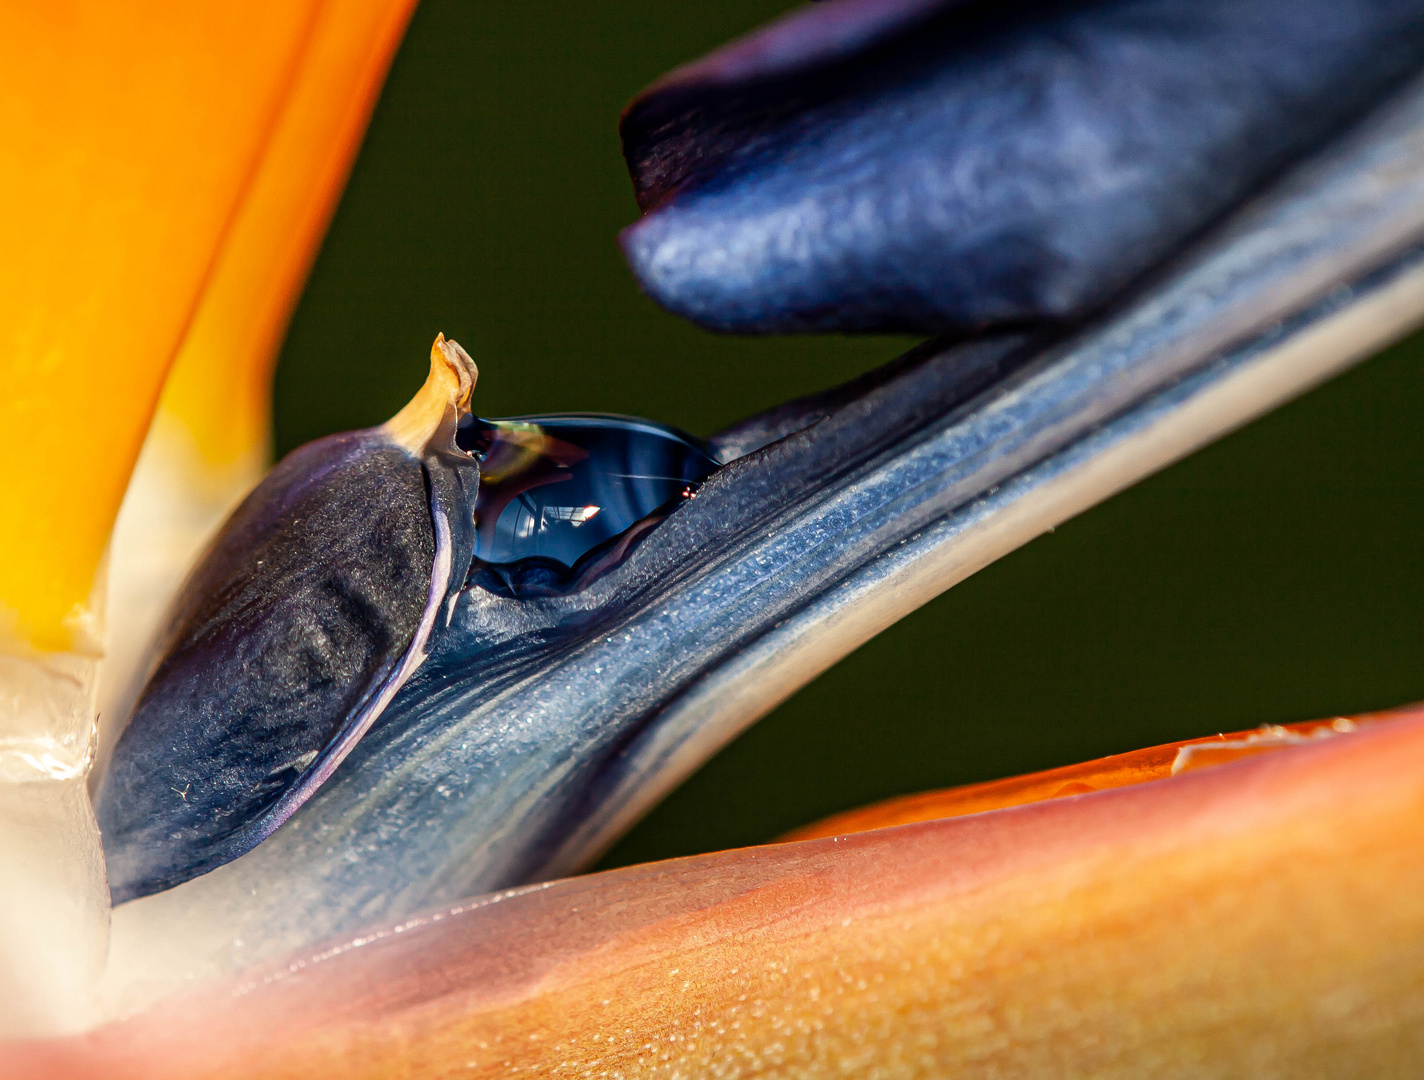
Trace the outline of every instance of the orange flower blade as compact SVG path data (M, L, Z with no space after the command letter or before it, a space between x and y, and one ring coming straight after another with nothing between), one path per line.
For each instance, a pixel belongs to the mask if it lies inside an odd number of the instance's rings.
M1342 739L1326 739L1157 782L894 829L698 857L573 879L425 917L68 1042L32 1045L13 1057L24 1076L378 1077L545 1074L809 1076L835 1073L971 1077L1416 1075L1424 1060L1424 836L1424 709Z
M63 4L8 4L0 56L0 121L7 133L0 175L0 197L10 209L0 225L0 375L7 389L0 406L0 534L7 544L0 565L0 606L11 634L40 649L74 648L77 622L92 591L94 575L165 375L187 325L222 238L262 152L312 25L315 3L280 0L221 6L157 0L137 6L77 0Z
M783 835L779 840L789 842L851 834L868 830L966 815L1168 778L1181 772L1224 764L1242 757L1284 749L1303 741L1352 732L1360 725L1374 723L1376 718L1368 716L1268 726L1252 730L1179 741L1085 762L1010 778L897 797L831 816Z
M232 227L166 385L160 405L161 415L180 424L200 459L194 463L220 481L235 471L249 476L259 470L268 452L271 377L283 334L347 178L385 76L415 5L415 0L350 0L323 4L273 135Z

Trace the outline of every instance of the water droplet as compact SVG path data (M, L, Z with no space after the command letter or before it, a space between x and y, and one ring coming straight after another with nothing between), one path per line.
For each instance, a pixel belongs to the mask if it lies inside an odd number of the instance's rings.
M477 535L475 557L487 564L506 565L530 559L545 560L567 571L582 557L652 514L665 513L690 496L719 465L701 440L666 425L630 417L599 414L554 414L491 420L466 417L457 436L458 445L481 460L481 476L475 511Z

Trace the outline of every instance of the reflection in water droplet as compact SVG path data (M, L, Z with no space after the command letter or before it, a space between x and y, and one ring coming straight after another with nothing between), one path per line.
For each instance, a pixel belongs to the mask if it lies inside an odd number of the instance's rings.
M658 423L630 417L596 414L554 414L495 420L466 417L457 436L457 445L481 458L481 480L475 508L477 534L475 556L483 563L502 567L534 558L559 571L571 570L582 557L650 515L664 513L695 492L700 483L718 467L708 448L695 437Z

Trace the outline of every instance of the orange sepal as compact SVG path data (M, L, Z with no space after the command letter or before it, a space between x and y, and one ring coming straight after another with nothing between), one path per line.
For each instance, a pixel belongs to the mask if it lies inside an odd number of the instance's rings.
M206 991L79 1039L16 1048L21 1076L190 1077L613 1075L856 1075L986 1077L1415 1076L1424 1063L1424 709L1359 731L1154 782L934 822L640 866L474 901Z
M0 194L9 210L0 226L0 374L6 389L0 404L0 537L0 633L18 646L52 650L95 647L84 621L97 567L163 383L210 278L217 285L212 307L200 311L194 344L205 364L230 358L212 343L240 326L234 357L270 350L336 189L409 0L347 4L314 0L257 0L239 5L156 0L135 4L74 0L66 3L9 5L0 45L0 121L6 132ZM316 177L310 192L286 188L304 168ZM290 227L293 250L274 257L277 232ZM333 83L329 93L304 72L307 61ZM231 261L216 259L229 235L237 242ZM315 137L323 125L340 129L335 143ZM257 196L250 215L239 214L249 192ZM231 391L227 407L253 411ZM349 38L369 34L365 47Z
M224 245L159 402L162 415L181 424L207 469L224 479L234 466L261 465L268 449L272 371L286 326L337 203L389 65L416 0L345 0L321 6L308 44L269 143Z
M1352 732L1377 720L1373 716L1364 716L1280 725L1268 725L1252 730L1184 740L1025 775L898 797L831 816L783 835L778 839L787 842L850 834L867 830L966 815L1165 779L1186 771L1223 764L1247 756L1278 751L1306 741Z

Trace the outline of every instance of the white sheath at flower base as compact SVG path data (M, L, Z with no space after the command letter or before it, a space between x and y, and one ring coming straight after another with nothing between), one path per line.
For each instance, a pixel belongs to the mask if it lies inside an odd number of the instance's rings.
M95 743L94 693L98 660L77 654L25 654L0 650L0 1038L76 1030L88 1023L93 1009L94 987L105 958L108 928L108 895L98 831L86 787Z

